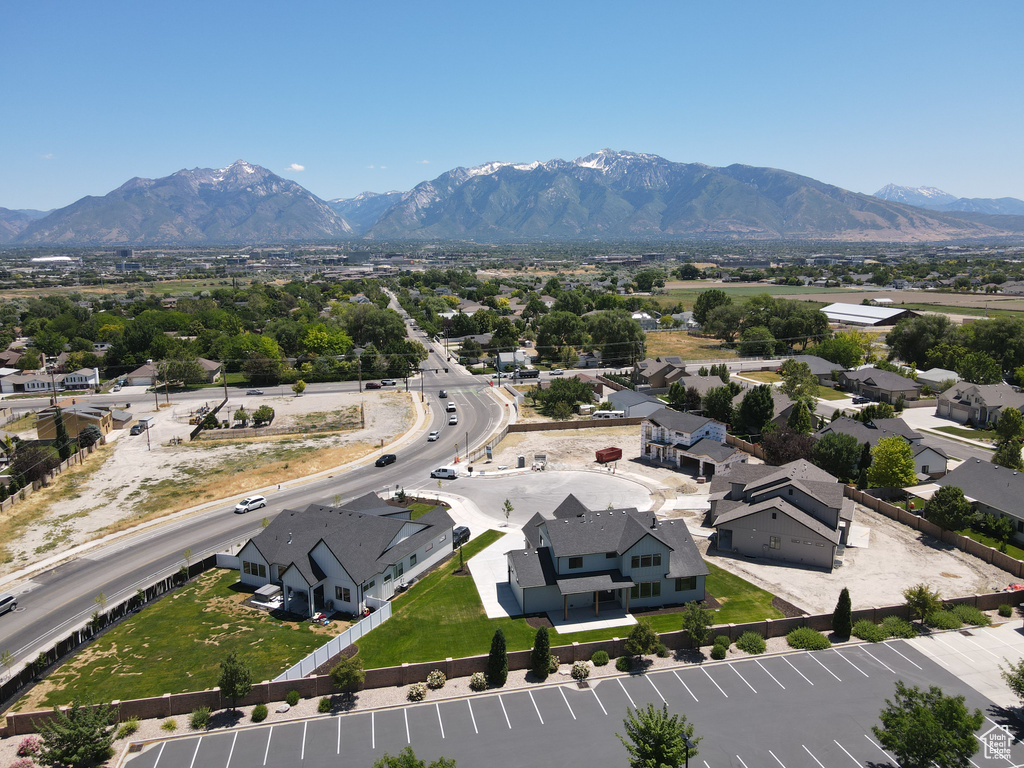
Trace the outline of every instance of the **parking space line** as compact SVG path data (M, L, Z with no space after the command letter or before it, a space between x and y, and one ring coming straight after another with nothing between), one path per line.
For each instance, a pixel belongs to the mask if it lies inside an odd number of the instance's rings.
M160 747L156 760L154 764L154 768L158 765L164 749L166 745L166 742L161 742Z
M815 762L821 768L825 768L825 766L814 756L806 746L807 745L802 745L803 748L807 753Z
M590 689L602 710L607 717L608 714L597 694L596 689L592 688Z
M439 722L439 725L442 739L444 739L445 735L439 707L439 703L436 703L435 705Z
M771 756L777 761L782 768L786 768L786 767L778 757L769 749L768 751Z
M197 756L201 743L203 737L200 736L196 743L196 745L189 768L194 768L196 756Z
M691 696L693 697L695 702L699 702L699 701L675 670L673 670L673 673Z
M798 674L813 687L814 683L802 673L784 656L780 657Z
M755 663L760 667L785 691L785 686L760 663L760 661L755 659Z
M866 739L880 751L889 759L893 761L898 767L899 765L895 759L886 752L883 747L872 739L866 734L864 734Z
M735 664L730 664L730 666L737 675L744 683L748 685L752 692L757 693L756 689L740 674Z
M833 648L834 653L843 659L866 678L870 676L858 667L851 661L840 653L837 649Z
M834 740L834 743L849 757L853 760L856 765L860 766L862 764L854 758L838 741Z
M812 659L817 663L837 680L837 681L842 682L841 678L840 678L810 652L807 652L808 657Z
M667 704L667 701L660 691L653 682L652 678L648 676L647 679L656 692L663 702Z
M577 719L572 709L571 705L570 705L564 692L564 688L560 686L558 689L561 694L563 699L573 718L575 720Z
M894 652L901 656L905 660L914 666L921 671L922 668L906 656L900 652L896 649L894 644L886 643L887 647L888 647Z
M233 736L232 743L229 752L228 758L224 768L229 768L238 734L237 730Z
M528 691L528 694L535 709L536 714L537 714L541 724L543 725L544 723L543 719L539 711L539 709L533 696L532 691Z
M718 684L710 675L705 668L701 667L702 670L709 679L727 699L729 695L725 693L725 692Z
M267 758L269 753L269 749L272 737L273 726L272 725L268 731L268 738L265 750L265 754L263 764L265 767L267 764Z
M866 647L861 646L861 650L865 653L870 657L880 664L886 669L895 675L895 670L894 670L868 651Z
M338 717L337 739L336 754L340 755L341 733L341 722L342 718Z
M499 693L498 698L500 704L507 723L509 729L513 728L512 727L505 708L503 702L502 697Z
M308 724L309 720L305 720L303 724L303 731L301 748L300 755L300 761L304 759L305 746L307 731Z
M408 707L403 707L403 711L405 724L405 728L407 737L407 744L411 744L411 738L408 720Z
M472 709L471 703L469 699L467 699L467 703L471 717L475 733L479 735L479 733L475 719L475 716Z
M629 699L634 709L636 709L636 705L632 698L628 692L625 688L622 682L621 678L616 678L619 684L623 691Z

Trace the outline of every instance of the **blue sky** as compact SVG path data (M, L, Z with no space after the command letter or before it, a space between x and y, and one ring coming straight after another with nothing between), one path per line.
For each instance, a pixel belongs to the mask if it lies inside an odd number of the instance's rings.
M57 2L53 0L7 0L0 9L0 207L49 209L66 205L87 194L104 195L133 176L160 177L186 167L221 167L241 158L297 181L324 199L409 187L459 165L578 157L605 147L659 154L673 161L768 166L794 171L859 192L872 192L887 183L936 186L963 197L1024 196L1024 49L1019 40L1024 4L1013 2L654 2L257 2Z

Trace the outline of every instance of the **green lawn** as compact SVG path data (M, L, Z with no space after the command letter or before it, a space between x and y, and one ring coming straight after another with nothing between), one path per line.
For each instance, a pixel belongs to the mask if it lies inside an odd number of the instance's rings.
M936 431L943 432L952 435L976 440L989 441L994 441L996 433L993 431L979 430L968 427L943 426L935 428Z
M347 625L337 624L328 632L314 633L311 623L287 621L239 604L249 595L237 589L238 571L214 570L116 626L50 675L45 684L47 691L38 708L64 704L74 699L97 702L157 696L167 693L200 690L216 686L220 675L219 665L230 651L238 654L251 668L254 681L271 679L324 643Z

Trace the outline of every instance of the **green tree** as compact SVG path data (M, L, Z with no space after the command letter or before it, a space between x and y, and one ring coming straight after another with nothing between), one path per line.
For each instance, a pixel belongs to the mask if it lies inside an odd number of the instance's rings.
M508 666L506 640L502 628L497 628L493 636L487 663L485 675L489 684L499 688L505 684L508 674Z
M652 702L645 707L635 709L627 708L627 715L623 724L626 735L616 734L628 753L630 768L673 768L684 765L689 758L697 756L700 737L694 737L694 726L689 724L685 715L678 713L668 714L667 704L657 709ZM687 741L694 746L687 747Z
M731 304L733 300L720 289L709 289L700 293L697 298L694 304L693 311L694 319L703 326L707 319L708 313L713 309L719 306Z
M945 529L949 530L958 531L968 527L975 517L976 513L971 503L967 501L961 489L955 486L944 486L939 488L927 503L925 513L927 519Z
M361 684L365 678L365 672L362 659L357 656L344 657L330 670L329 674L334 685L340 689L351 689Z
M1015 440L1001 442L998 446L992 458L991 463L1015 470L1019 470L1024 468L1024 464L1021 457L1021 444Z
M737 420L742 424L743 428L748 434L759 435L763 432L764 428L774 417L774 401L772 395L772 389L770 385L764 384L753 387L745 393L737 412Z
M417 758L411 747L407 746L396 757L386 753L372 764L372 768L456 768L456 761L442 756L428 765L424 761Z
M833 475L843 482L847 482L855 476L857 471L857 461L860 454L861 447L854 436L847 434L830 432L823 435L816 440L811 455L811 460L816 466Z
M912 485L916 482L915 466L912 451L908 442L899 435L880 439L871 451L872 462L868 472L868 482L871 487L885 487L900 488Z
M633 627L625 641L623 647L626 654L635 657L655 652L659 644L658 634L654 630L648 619L640 618Z
M787 425L794 431L801 434L809 434L813 428L813 424L811 414L805 402L801 400L796 403L787 421Z
M852 604L848 588L844 587L841 592L832 616L831 626L834 633L838 638L850 638L852 631Z
M222 694L231 702L231 708L235 710L238 700L244 698L252 689L252 670L232 652L226 658L221 664L221 673L218 684Z
M62 711L59 707L54 707L54 718L42 724L39 730L43 746L36 759L45 765L78 767L96 765L111 757L117 711L109 705L83 705L75 699L68 709Z
M817 397L818 389L818 379L812 372L809 365L804 362L799 362L791 358L785 361L779 371L783 379L780 390L794 400L809 400Z
M938 592L932 589L924 582L904 589L903 594L911 619L916 618L922 620L943 605Z
M733 393L727 385L708 390L703 399L704 412L710 418L729 424L733 419Z
M531 669L536 677L541 680L545 680L549 674L550 656L550 645L548 631L546 627L540 627L536 632L534 644L531 653Z
M908 687L901 681L897 681L895 700L886 699L886 706L879 715L882 727L874 726L872 730L882 747L892 752L899 764L904 768L967 768L978 748L975 732L983 725L984 717L979 708L972 713L965 707L965 696L947 696L935 685L924 691L916 687Z
M682 624L681 629L687 632L694 649L706 644L713 619L713 612L698 602L694 601L685 604L682 613Z

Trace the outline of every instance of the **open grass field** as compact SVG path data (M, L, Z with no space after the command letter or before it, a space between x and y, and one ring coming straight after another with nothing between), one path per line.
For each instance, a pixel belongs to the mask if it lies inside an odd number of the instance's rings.
M646 356L651 357L678 356L685 360L724 360L735 359L737 355L735 350L726 349L721 346L722 342L717 339L692 336L685 331L659 331L646 334Z
M201 690L216 686L220 675L219 666L228 653L234 652L250 667L254 681L271 679L345 628L341 623L326 627L286 619L242 605L250 593L237 588L238 571L214 569L113 628L57 670L19 702L18 711L32 711L76 700L95 702L156 696L166 693Z

